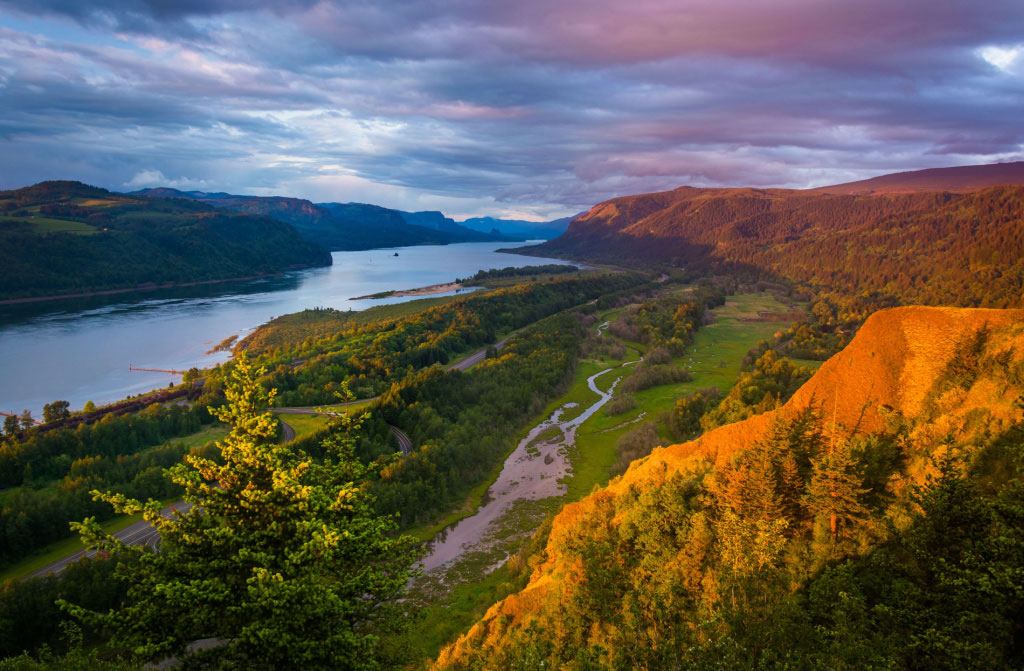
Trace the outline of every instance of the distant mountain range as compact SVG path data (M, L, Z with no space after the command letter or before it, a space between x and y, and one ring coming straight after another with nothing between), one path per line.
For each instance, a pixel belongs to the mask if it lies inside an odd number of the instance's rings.
M460 225L436 211L410 213L369 204L353 203L313 203L307 200L284 197L266 197L235 195L221 192L184 191L168 188L151 188L134 192L130 195L164 198L174 198L198 201L219 209L265 215L292 224L303 238L333 251L396 247L425 244L444 244L466 242L503 242L523 240L523 236L509 235L472 229Z
M126 195L72 181L52 181L17 190L0 192L0 299L26 299L120 291L209 282L274 273L296 268L331 265L331 255L322 247L303 239L291 225L259 214L219 210L204 203L188 200Z
M624 264L670 264L703 273L734 272L769 275L850 293L871 292L898 297L901 302L968 306L1019 307L1024 303L1024 162L899 173L858 182L810 190L681 187L671 191L615 198L597 205L574 220L565 234L544 244L515 250L523 253Z
M467 219L461 222L462 226L483 232L496 231L508 236L521 236L528 239L552 239L557 237L567 230L571 221L584 213L579 213L572 216L544 222L537 222L522 220L501 219L492 217L477 217Z

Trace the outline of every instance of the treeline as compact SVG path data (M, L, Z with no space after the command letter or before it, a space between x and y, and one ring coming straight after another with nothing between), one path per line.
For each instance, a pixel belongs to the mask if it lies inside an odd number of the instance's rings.
M488 280L524 277L549 276L576 273L580 270L577 266L560 264L546 264L537 266L511 267L500 269L480 270L471 277L464 280L456 278L456 282L470 285L481 284Z
M107 415L98 422L44 432L32 430L19 435L5 436L0 442L0 487L6 488L21 484L26 478L26 470L35 479L49 480L67 475L74 460L95 457L114 459L169 440L192 433L214 421L207 408L215 397L208 395L192 405L154 404L139 412L121 416Z
M360 398L376 396L386 391L392 383L419 369L436 364L449 364L455 357L496 342L498 334L521 328L560 311L592 300L605 293L644 285L646 279L636 274L609 275L561 279L549 282L520 285L462 298L434 307L414 316L382 324L359 325L335 335L284 350L276 350L259 358L259 362L271 368L263 383L279 390L277 402L282 407L335 403L343 381ZM297 358L305 362L296 368L290 363Z
M115 577L116 561L81 560L68 566L59 574L42 576L19 581L10 580L0 585L0 661L0 669L17 668L48 668L45 664L35 667L27 663L20 667L6 658L15 657L25 651L37 654L44 647L62 653L75 641L68 639L69 625L80 626L80 622L61 609L56 603L58 599L65 599L99 612L105 612L119 604L125 597L128 588ZM91 646L103 641L105 632L88 628L81 632L84 643ZM51 668L67 668L54 659ZM90 664L81 666L83 671L94 666Z
M548 319L509 340L499 353L466 372L444 372L439 366L424 370L392 386L382 398L378 414L389 423L400 426L418 449L386 469L374 488L380 513L399 513L402 526L431 521L438 513L459 505L472 487L483 480L514 446L518 432L544 408L546 404L564 390L575 369L582 327L572 316L561 314Z
M688 295L672 295L649 300L634 308L626 308L608 327L612 334L625 340L639 342L666 349L674 356L680 356L684 351L686 346L692 343L696 331L701 325L709 309L725 304L726 291L709 284L701 284Z

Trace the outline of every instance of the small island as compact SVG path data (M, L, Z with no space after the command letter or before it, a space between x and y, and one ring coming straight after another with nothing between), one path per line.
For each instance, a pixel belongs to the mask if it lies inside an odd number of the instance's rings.
M350 300L377 299L395 297L420 296L427 296L461 290L465 287L459 282L450 282L448 283L437 284L419 288L404 290L395 290L380 292L374 294L354 297Z

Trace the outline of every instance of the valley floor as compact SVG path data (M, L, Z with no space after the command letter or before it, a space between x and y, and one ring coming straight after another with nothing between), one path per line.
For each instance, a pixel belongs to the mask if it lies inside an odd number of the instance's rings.
M690 369L694 378L687 382L658 386L635 393L636 408L612 417L601 409L616 396L616 388L648 348L642 343L624 341L608 333L606 323L618 315L622 307L600 313L593 328L601 337L626 346L620 359L604 354L580 360L570 390L543 409L536 423L522 434L516 447L489 482L476 512L438 533L424 563L425 574L415 585L410 596L424 607L407 641L417 658L426 663L436 657L441 647L466 631L494 603L512 591L516 573L507 565L540 526L567 503L579 500L608 481L617 456L617 442L642 422L651 421L672 408L676 399L712 385L725 393L738 378L742 359L753 346L790 323L762 320L760 312L786 313L791 310L767 293L734 295L712 311L713 322L701 328L688 352L671 363Z

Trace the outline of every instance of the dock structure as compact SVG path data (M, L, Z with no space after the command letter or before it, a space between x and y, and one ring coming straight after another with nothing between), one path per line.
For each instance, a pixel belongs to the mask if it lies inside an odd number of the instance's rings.
M10 417L14 417L20 419L20 415L13 413L9 413L0 411L0 416ZM33 418L32 420L35 425L41 425L44 423Z
M185 373L186 371L177 370L173 369L160 369L141 367L135 367L130 364L128 369L131 371L138 371L157 372L181 375Z

